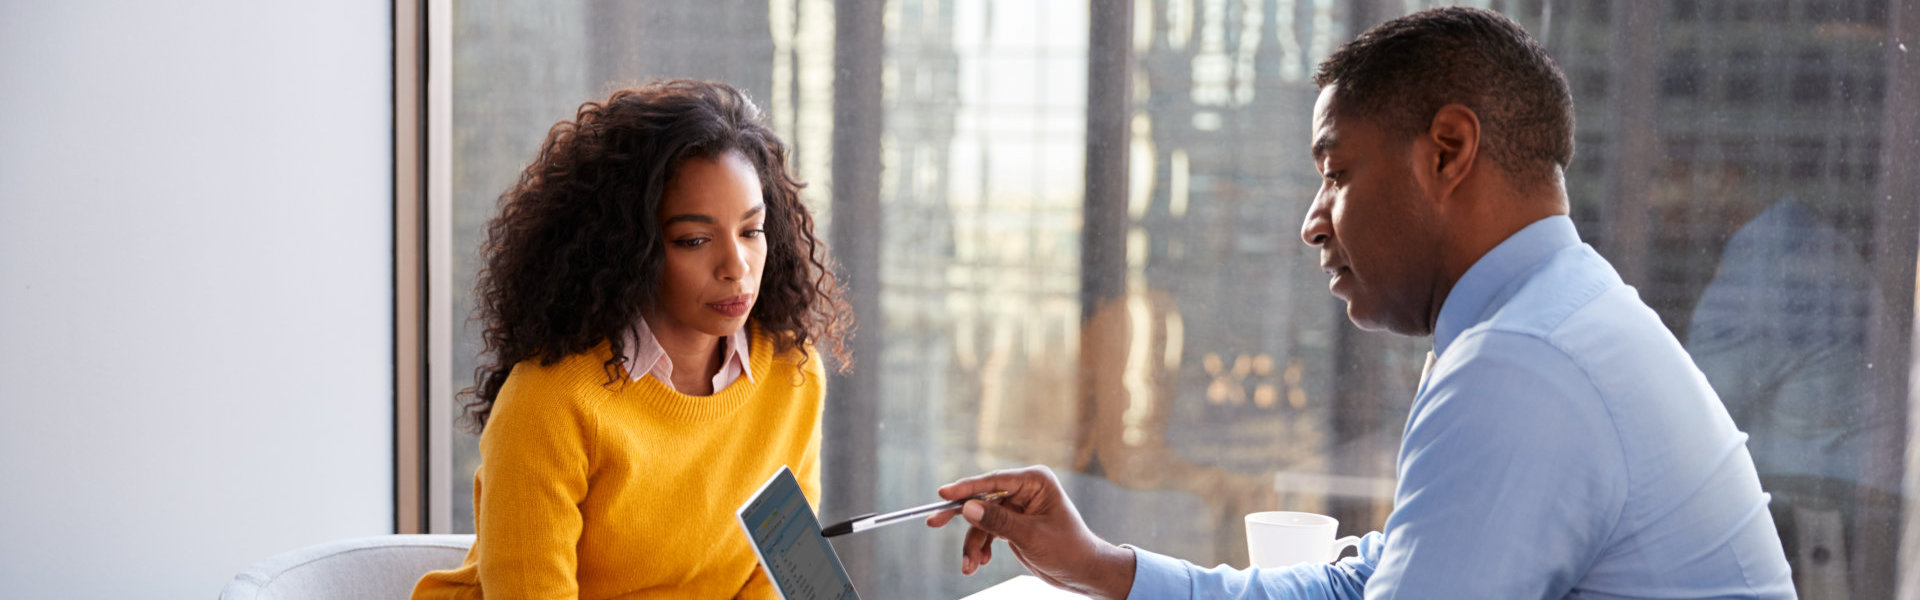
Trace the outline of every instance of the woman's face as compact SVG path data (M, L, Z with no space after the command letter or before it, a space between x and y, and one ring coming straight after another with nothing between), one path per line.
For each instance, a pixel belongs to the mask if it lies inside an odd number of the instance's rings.
M664 256L658 303L647 317L650 328L664 345L696 341L698 336L725 337L742 328L757 298L768 248L763 229L766 217L759 179L752 164L739 152L730 151L714 158L687 158L666 190L658 216L664 243Z

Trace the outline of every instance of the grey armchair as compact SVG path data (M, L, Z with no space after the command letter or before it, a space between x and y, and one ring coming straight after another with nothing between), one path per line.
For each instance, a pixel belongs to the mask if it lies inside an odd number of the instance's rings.
M474 540L473 535L390 535L335 541L293 550L257 562L236 576L221 593L220 600L297 600L347 598L360 599L404 599L409 597L417 580L428 571L451 568L460 565Z

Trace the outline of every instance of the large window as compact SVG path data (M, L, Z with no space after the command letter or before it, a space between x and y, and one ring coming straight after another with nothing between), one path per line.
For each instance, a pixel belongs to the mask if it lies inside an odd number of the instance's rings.
M1203 563L1246 564L1241 514L1281 508L1327 512L1341 518L1343 534L1380 528L1391 508L1395 452L1428 341L1357 331L1297 233L1317 182L1305 149L1316 62L1366 26L1434 2L1361 0L796 0L709 2L454 0L429 18L450 22L451 91L446 92L447 156L444 272L451 276L441 340L451 364L431 385L437 407L471 381L477 347L469 297L482 227L551 124L620 85L668 76L719 79L748 90L795 150L794 163L850 277L862 330L856 372L831 384L829 406L849 418L829 431L824 519L925 502L938 484L983 470L1036 463L1053 466L1098 534ZM1920 570L1900 537L1914 527L1903 516L1915 289L1917 74L1890 33L1916 11L1884 0L1692 0L1665 2L1481 1L1512 16L1548 45L1574 85L1579 144L1568 181L1581 234L1613 262L1693 354L1749 440L1804 597L1891 598L1897 573ZM971 579L958 575L959 532L896 527L835 544L868 597L955 598L1020 572L1017 561L1001 560ZM470 532L475 439L457 434L433 449L452 465L435 472L437 529Z

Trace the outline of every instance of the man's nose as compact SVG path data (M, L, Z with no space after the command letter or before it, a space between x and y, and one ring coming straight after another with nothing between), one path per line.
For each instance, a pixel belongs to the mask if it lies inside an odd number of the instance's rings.
M1317 247L1322 246L1330 239L1332 233L1329 219L1323 202L1317 197L1310 207L1302 226L1301 235L1303 241L1308 245Z

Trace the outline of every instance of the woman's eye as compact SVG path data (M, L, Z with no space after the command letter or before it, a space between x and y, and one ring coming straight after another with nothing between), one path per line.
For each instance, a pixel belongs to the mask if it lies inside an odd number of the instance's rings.
M762 238L765 234L765 229L751 229L742 233L742 236L748 238Z
M691 248L700 246L710 241L708 238L701 237L703 238L693 238L676 240L672 243L678 247Z

